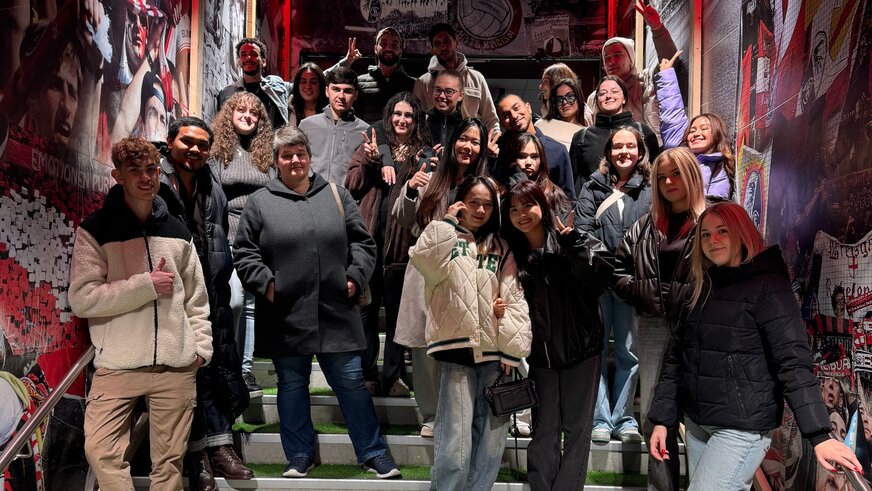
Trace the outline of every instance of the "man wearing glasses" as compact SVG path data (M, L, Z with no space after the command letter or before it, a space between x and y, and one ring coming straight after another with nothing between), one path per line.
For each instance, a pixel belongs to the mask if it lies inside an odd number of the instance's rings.
M452 134L463 118L461 108L464 99L463 86L463 76L455 70L444 70L435 79L432 90L429 95L428 100L432 107L427 113L427 120L433 145L440 145L440 148L445 148Z
M416 81L414 94L422 104L427 112L435 106L432 94L437 76L446 70L453 70L459 73L462 78L463 103L460 109L463 117L478 117L483 121L489 132L497 128L498 120L493 100L486 80L480 72L468 66L466 57L457 51L456 31L449 24L439 23L432 26L428 34L432 56L427 72Z

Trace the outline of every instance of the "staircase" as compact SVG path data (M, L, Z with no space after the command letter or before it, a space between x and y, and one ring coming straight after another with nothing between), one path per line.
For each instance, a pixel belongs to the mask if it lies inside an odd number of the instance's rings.
M216 479L220 490L370 490L429 490L429 480L415 478L409 474L425 475L432 464L434 451L432 439L420 437L416 402L414 398L374 397L373 400L380 423L388 430L385 437L391 455L400 468L409 467L402 480L379 480L372 474L362 473L350 478L333 478L332 465L346 469L357 462L348 434L317 434L317 458L322 465L304 479L289 479L280 477L280 469L286 464L277 428L278 418L275 393L276 377L271 361L254 362L254 372L259 383L265 390L265 396L252 399L249 408L237 423L245 422L247 427L257 427L256 433L243 433L241 448L243 460L256 466L257 479L249 481L230 481ZM643 476L647 471L647 446L643 444L622 444L618 440L603 444L592 443L589 460L589 473L587 489L596 491L617 490L645 490ZM310 389L313 421L317 428L326 424L345 424L336 397L332 395L317 362L313 362ZM530 490L526 483L514 481L510 469L526 469L526 453L530 438L514 438L507 435L507 444L502 463L504 482L494 483L493 491ZM136 490L148 490L148 477L134 477ZM326 477L314 477L321 468ZM410 466L421 467L415 473ZM414 367L406 367L409 374ZM683 443L679 452L684 453Z

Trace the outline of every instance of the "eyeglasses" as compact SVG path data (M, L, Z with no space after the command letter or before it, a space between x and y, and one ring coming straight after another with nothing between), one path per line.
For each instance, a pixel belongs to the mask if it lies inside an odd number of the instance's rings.
M438 87L434 87L433 92L435 96L439 96L444 94L447 97L451 97L460 91L450 88L445 88L445 89Z
M573 105L577 100L577 99L574 93L569 93L563 96L559 96L555 97L555 104L558 106L566 105L569 106Z
M624 93L619 89L614 89L610 91L604 90L599 91L597 95L600 98L604 98L608 95L612 95L610 96L615 97L622 95Z

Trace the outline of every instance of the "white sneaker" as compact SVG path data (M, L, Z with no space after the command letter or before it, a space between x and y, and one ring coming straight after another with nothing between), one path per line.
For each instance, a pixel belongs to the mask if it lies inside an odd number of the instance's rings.
M618 436L622 443L627 444L635 444L642 443L643 439L639 431L635 428L626 428L618 431Z
M426 438L433 438L434 434L433 427L425 424L421 426L420 436Z
M510 426L510 434L516 437L523 438L530 437L531 433L531 429L529 424L522 422L518 422L516 427L514 426Z

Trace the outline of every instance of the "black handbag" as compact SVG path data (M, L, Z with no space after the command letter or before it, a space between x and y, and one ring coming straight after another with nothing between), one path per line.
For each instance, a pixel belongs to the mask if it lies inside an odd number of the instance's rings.
M501 383L502 376L497 378L493 384L484 389L484 396L488 403L494 416L502 416L526 409L538 406L539 401L534 382L528 378L522 377L516 367L514 371L516 379Z

